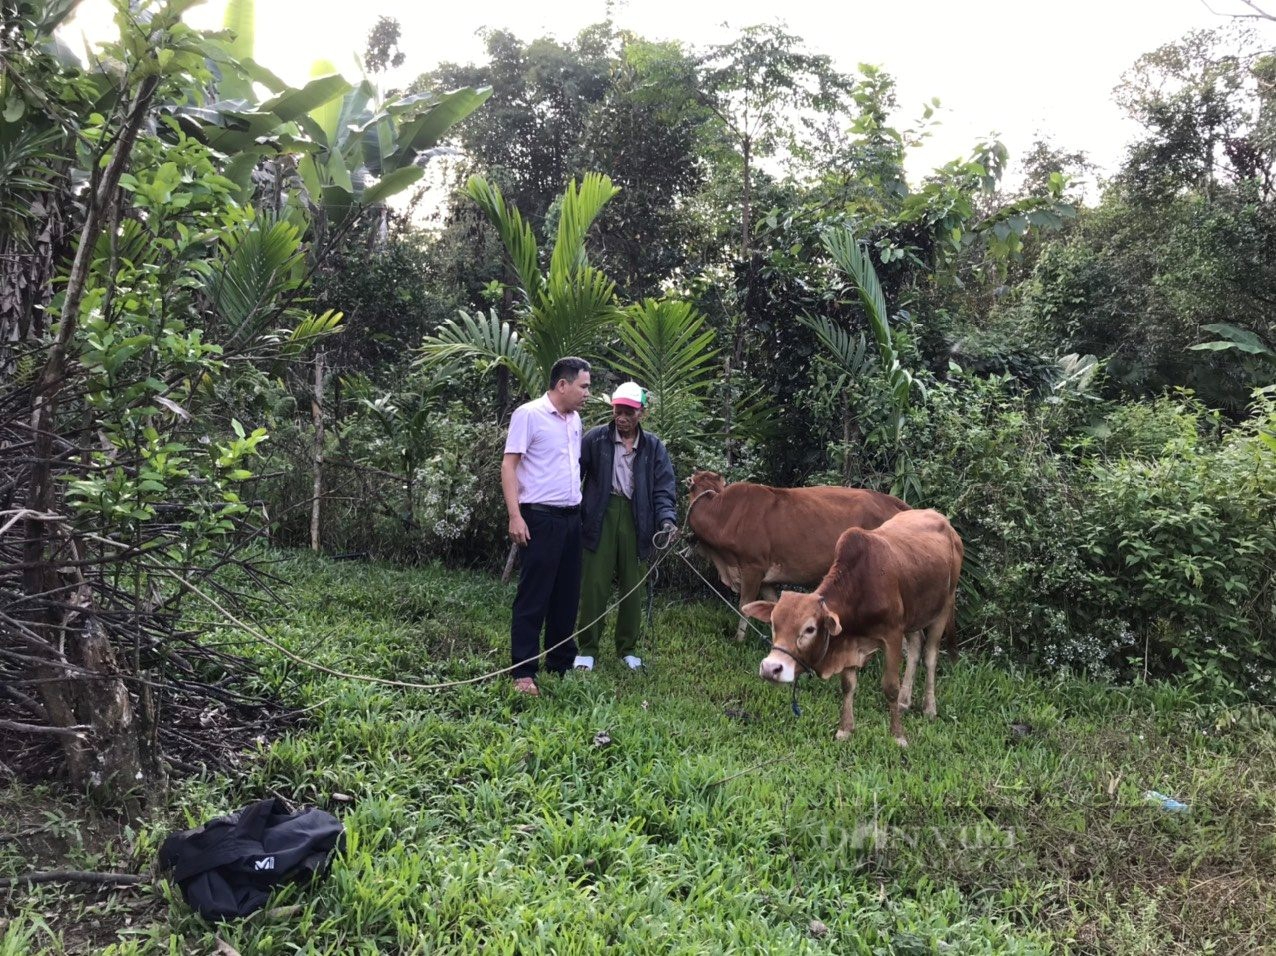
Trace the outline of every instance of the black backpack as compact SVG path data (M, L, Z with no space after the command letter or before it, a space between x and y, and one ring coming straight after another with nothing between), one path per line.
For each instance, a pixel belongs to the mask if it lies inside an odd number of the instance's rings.
M290 814L282 802L273 798L259 801L231 814L210 820L198 828L174 833L165 840L158 855L161 870L172 870L172 879L180 886L186 902L209 921L246 916L264 905L274 887L291 882L305 883L324 872L334 852L344 848L344 828L334 816L314 808Z

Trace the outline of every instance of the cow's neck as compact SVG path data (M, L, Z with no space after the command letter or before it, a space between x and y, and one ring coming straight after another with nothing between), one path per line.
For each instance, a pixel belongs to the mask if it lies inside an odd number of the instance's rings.
M693 532L704 542L711 545L716 543L713 530L721 525L721 521L704 521L712 516L720 514L722 505L721 492L717 489L711 488L700 492L691 499L688 508L688 522Z
M866 553L860 550L854 560L848 562L843 556L839 556L817 587L814 593L822 597L827 608L849 624L848 616L855 608L859 602L859 588L861 579L869 572L870 564Z

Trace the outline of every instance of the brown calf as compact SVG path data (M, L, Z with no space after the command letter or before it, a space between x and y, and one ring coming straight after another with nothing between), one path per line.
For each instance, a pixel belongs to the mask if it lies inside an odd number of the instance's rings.
M784 684L796 680L798 667L826 678L841 673L844 699L837 739L846 739L854 731L854 697L860 668L880 648L884 648L883 689L890 709L890 731L900 746L906 746L899 711L909 707L922 630L926 631L926 689L924 714L935 717L934 673L940 638L955 633L955 596L963 558L963 543L944 516L933 510L902 511L873 531L853 528L840 535L835 560L813 594L784 593L778 602L758 601L743 607L744 613L772 624L772 650L759 666L760 677ZM902 693L899 672L902 652L906 650L908 658Z
M743 482L727 485L718 473L698 470L687 480L690 491L688 519L701 551L713 561L723 585L738 592L741 607L757 599L764 590L773 601L778 595L777 585L812 586L820 581L832 561L839 536L849 527L874 528L909 506L896 497L873 491L832 486L781 488ZM735 638L742 641L748 624L742 617Z

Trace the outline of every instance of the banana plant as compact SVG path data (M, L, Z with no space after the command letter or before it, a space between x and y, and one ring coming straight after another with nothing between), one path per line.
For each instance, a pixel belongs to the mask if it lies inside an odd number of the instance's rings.
M328 226L340 226L360 207L373 206L415 184L424 174L423 166L448 130L483 104L491 94L491 87L465 88L446 93L425 92L378 102L375 87L366 79L343 95L339 103L331 100L320 113L311 113L297 122L316 147L301 157L297 169L312 202L321 209Z
M251 74L276 94L258 105L241 100L220 101L207 107L179 106L170 110L185 133L232 157L224 174L246 192L257 164L264 159L297 155L297 170L311 204L322 213L325 226L338 227L360 208L374 206L416 183L424 174L422 166L448 130L486 102L492 88L465 88L442 94L430 92L378 101L375 88L367 79L354 86L337 73L314 77L300 89L289 89L265 70L250 66Z
M469 180L465 189L496 227L521 286L522 303L517 326L500 319L493 309L486 314L462 312L422 342L417 365L432 370L467 361L484 371L503 366L515 377L524 393L535 396L546 389L553 362L565 355L597 358L604 331L620 319L613 282L587 261L585 235L607 202L620 191L607 176L589 172L579 183L573 179L563 195L557 233L547 272L540 272L540 253L533 230L514 207L507 205L499 189L478 175Z
M1253 332L1228 323L1211 323L1203 326L1204 329L1222 337L1221 338L1192 345L1188 350L1199 351L1237 351L1252 357L1266 365L1268 374L1276 370L1276 351L1269 347Z
M369 79L353 85L326 62L315 63L310 80L299 89L291 89L280 78L254 60L255 10L254 0L230 0L225 15L228 39L206 44L207 54L219 72L219 100L207 106L184 104L168 109L186 133L230 157L224 175L237 184L246 199L255 167L264 159L293 157L310 206L318 213L315 227L319 232L345 224L358 210L376 205L416 183L424 174L423 165L449 129L482 105L491 94L491 87L465 88L446 93L427 92L381 99ZM255 85L261 85L273 95L264 101L256 100Z

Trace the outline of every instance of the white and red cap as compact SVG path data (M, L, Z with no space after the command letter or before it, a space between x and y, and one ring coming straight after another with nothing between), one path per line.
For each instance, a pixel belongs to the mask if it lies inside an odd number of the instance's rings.
M640 409L645 407L647 400L647 395L645 390L635 382L630 381L621 384L615 390L609 400L612 405L620 405Z

